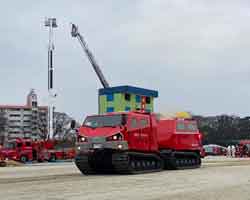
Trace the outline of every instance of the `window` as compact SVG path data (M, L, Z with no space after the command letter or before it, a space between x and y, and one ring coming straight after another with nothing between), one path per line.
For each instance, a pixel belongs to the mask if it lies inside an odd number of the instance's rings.
M130 101L131 97L131 95L127 93L125 93L125 99L126 101Z
M18 131L10 131L9 134L20 134L20 132Z
M148 120L146 119L142 119L141 118L140 123L141 128L144 128L148 126Z
M114 112L114 107L107 107L107 112Z
M10 117L20 117L20 114L10 114Z
M138 128L137 119L136 118L132 118L131 121L131 128Z
M139 103L141 102L141 96L137 95L136 96L136 102Z
M185 126L184 122L177 122L176 129L178 131L185 131Z
M122 125L126 124L126 121L127 115L123 114L116 114L118 115L114 115L92 116L87 117L83 124L83 126L94 127L92 128L103 127L113 127Z
M32 107L37 107L37 102L32 102Z
M136 105L136 110L141 110L141 107L137 106Z
M12 108L11 111L20 111L20 108Z
M131 108L127 106L126 108L125 106L125 111L130 111L131 109Z
M151 98L150 97L146 97L146 103L149 104L151 103Z
M20 128L20 126L8 126L11 128L16 129Z
M11 120L8 122L13 123L20 123L22 121L20 120Z
M197 125L193 123L188 123L187 126L187 130L190 131L194 131L192 132L197 131Z
M4 146L6 149L15 149L16 147L16 143L14 142L8 142L10 143L5 143Z
M106 96L106 100L109 101L113 101L114 99L114 94L109 94L107 95Z

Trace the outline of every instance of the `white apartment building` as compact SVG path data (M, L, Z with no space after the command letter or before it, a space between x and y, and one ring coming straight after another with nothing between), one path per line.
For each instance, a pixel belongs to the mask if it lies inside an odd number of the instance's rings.
M38 106L38 103L37 96L34 90L32 89L27 96L27 101L26 105L0 105L0 111L5 114L3 114L6 120L6 122L3 135L9 139L16 138L27 138L38 139L44 137L47 133L47 115L48 107L46 106Z

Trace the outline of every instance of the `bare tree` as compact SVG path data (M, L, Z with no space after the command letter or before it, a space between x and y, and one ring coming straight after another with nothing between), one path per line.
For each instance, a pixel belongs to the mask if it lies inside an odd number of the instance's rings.
M69 138L75 137L75 132L71 130L70 125L73 118L72 118L65 113L58 112L54 112L54 120L53 125L54 129L54 137L60 140L66 140ZM46 117L45 119L43 114L40 114L38 118L38 127L39 133L40 138L45 139L47 138L48 131L47 128L48 122Z
M54 115L54 134L55 138L57 135L57 137L62 138L66 131L69 129L70 123L72 119L73 118L69 117L66 113L55 112Z

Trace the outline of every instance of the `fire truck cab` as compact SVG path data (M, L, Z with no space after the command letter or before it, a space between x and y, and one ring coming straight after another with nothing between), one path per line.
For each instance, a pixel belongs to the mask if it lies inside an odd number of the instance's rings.
M32 144L31 140L25 139L14 139L5 143L3 147L0 151L2 156L9 159L16 160L23 162L25 162L33 160L33 151Z

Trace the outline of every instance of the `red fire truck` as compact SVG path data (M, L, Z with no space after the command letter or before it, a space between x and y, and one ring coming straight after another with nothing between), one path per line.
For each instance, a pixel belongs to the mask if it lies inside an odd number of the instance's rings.
M17 139L11 140L6 143L0 150L0 157L2 157L2 159L9 159L22 162L24 163L30 161L37 161L41 162L46 160L49 161L54 161L64 159L73 159L75 155L75 152L74 148L66 148L62 149L62 148L59 149L55 148L55 141L33 141L29 139L21 139Z
M79 128L77 148L75 163L79 170L84 174L103 172L134 173L138 173L150 171L158 171L164 169L174 169L195 168L201 166L202 136L197 127L196 121L189 119L180 119L176 118L166 119L159 119L154 113L138 112L134 112L111 113L100 115L88 116L81 127Z

